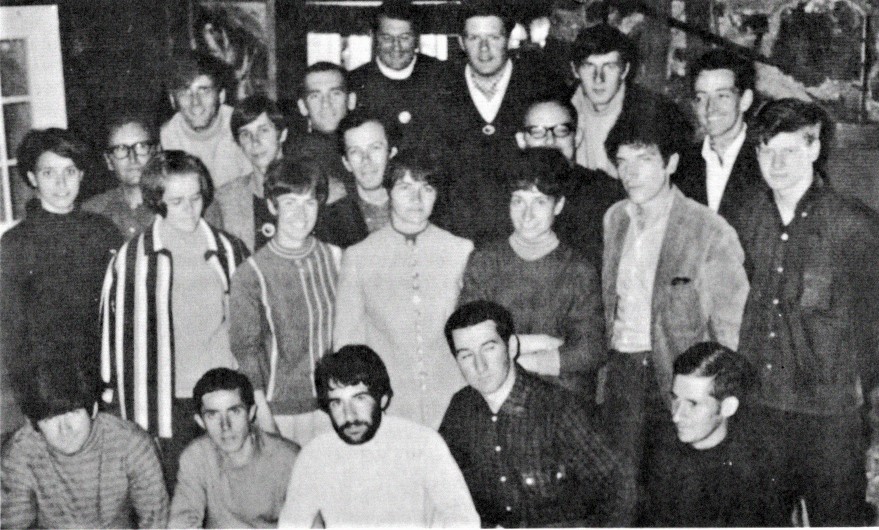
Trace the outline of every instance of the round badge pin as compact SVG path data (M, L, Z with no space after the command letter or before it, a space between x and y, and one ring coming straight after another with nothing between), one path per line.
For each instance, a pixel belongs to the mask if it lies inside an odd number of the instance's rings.
M264 223L260 230L263 235L267 238L271 238L275 235L276 229L275 225L271 223Z
M412 121L412 116L410 112L405 110L401 112L400 112L398 116L398 119L401 124L407 124Z
M483 134L487 135L488 136L492 135L496 132L496 128L492 125L490 124L486 124L482 129Z

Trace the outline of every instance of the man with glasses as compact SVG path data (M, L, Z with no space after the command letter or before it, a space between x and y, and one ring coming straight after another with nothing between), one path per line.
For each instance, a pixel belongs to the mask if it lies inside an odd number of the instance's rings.
M430 143L431 126L437 119L436 91L446 71L438 59L419 53L420 20L419 15L408 0L387 0L381 5L375 18L372 31L375 59L350 73L352 90L357 93L359 106L378 116L386 123L396 122L400 132L400 150L406 150Z
M570 100L578 112L578 128L589 132L576 147L576 164L592 169L600 169L616 178L617 170L605 151L605 140L613 129L626 129L636 126L648 113L658 117L669 125L667 133L682 147L690 143L692 128L674 103L631 82L637 72L638 64L637 50L633 42L618 30L605 24L586 29L579 34L573 46L571 66L581 85ZM680 146L675 152L681 152Z
M624 189L618 180L610 177L603 171L588 169L574 163L575 146L582 141L584 131L577 129L576 112L570 102L562 99L540 99L531 104L525 112L522 128L516 135L516 141L520 148L552 147L561 152L571 165L571 181L565 193L566 205L556 220L555 229L560 240L569 245L586 257L596 269L600 270L602 258L602 221L604 214L610 206L626 197Z
M215 189L234 179L252 171L251 164L235 141L230 126L232 107L225 105L225 90L220 86L222 67L215 58L204 55L190 54L174 59L168 81L171 103L177 113L162 126L160 136L162 148L182 150L199 158L208 169Z

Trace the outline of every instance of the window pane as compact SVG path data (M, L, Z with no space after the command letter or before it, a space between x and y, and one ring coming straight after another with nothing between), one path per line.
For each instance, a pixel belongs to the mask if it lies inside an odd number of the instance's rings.
M4 40L0 41L0 92L4 97L28 95L27 70L25 42L22 38L15 40Z
M17 148L25 135L31 128L30 103L24 103L17 103L5 104L3 107L3 115L6 137L6 143L9 157L14 159Z
M10 174L10 183L12 192L11 196L13 209L13 219L22 219L25 215L25 206L28 201L36 197L34 190L26 184L19 175L17 166L13 166L9 168Z

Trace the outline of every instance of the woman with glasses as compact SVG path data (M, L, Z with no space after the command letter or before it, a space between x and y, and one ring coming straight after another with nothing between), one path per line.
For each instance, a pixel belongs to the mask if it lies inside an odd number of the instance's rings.
M24 220L5 233L0 241L0 350L12 381L29 376L36 363L46 360L79 366L97 376L100 330L97 320L102 278L111 253L122 241L116 227L106 218L77 208L76 202L87 161L87 147L67 129L30 130L17 149L18 171L28 186L34 189L36 198L28 203ZM39 359L36 352L63 351L64 359Z
M199 159L182 151L170 150L156 154L144 168L140 183L144 203L156 214L153 223L142 233L122 246L107 271L102 300L101 376L109 384L124 418L131 420L158 437L167 480L173 481L180 451L200 433L193 420L192 389L202 374L214 367L237 368L229 343L229 282L235 269L248 254L243 242L209 225L202 217L205 207L212 201L213 189L208 171Z

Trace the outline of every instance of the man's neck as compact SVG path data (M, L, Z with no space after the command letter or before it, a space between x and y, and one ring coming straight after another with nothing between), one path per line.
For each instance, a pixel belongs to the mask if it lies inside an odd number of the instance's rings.
M126 202L131 209L135 209L143 203L141 188L139 186L132 186L125 184L121 185L123 196Z
M615 106L622 107L622 101L624 97L627 86L626 84L622 84L617 91L607 103L594 104L587 96L586 100L597 114L605 114L610 108Z
M382 187L370 190L364 189L357 185L357 192L359 197L363 200L371 204L380 206L388 202L388 195L387 190Z
M725 419L708 437L690 444L694 449L702 451L711 449L717 446L727 438L728 430L728 424Z
M797 205L811 186L814 181L814 173L809 179L805 180L800 184L794 188L782 190L773 191L773 197L784 225L788 225L793 219Z
M425 230L429 224L428 220L418 224L407 222L401 219L392 211L391 214L391 226L398 232L405 235L415 235L419 234Z
M241 448L237 451L233 453L225 453L225 455L229 460L233 466L238 467L244 466L250 462L253 456L255 451L254 434L251 432L247 437Z
M738 139L739 135L744 133L745 128L745 124L740 115L737 125L728 131L716 137L709 137L709 144L711 148L721 159L725 163L727 162L723 158L729 148Z
M517 376L516 371L515 361L513 360L510 365L507 377L500 387L490 394L482 394L492 412L496 414L500 409L508 398L512 390Z

